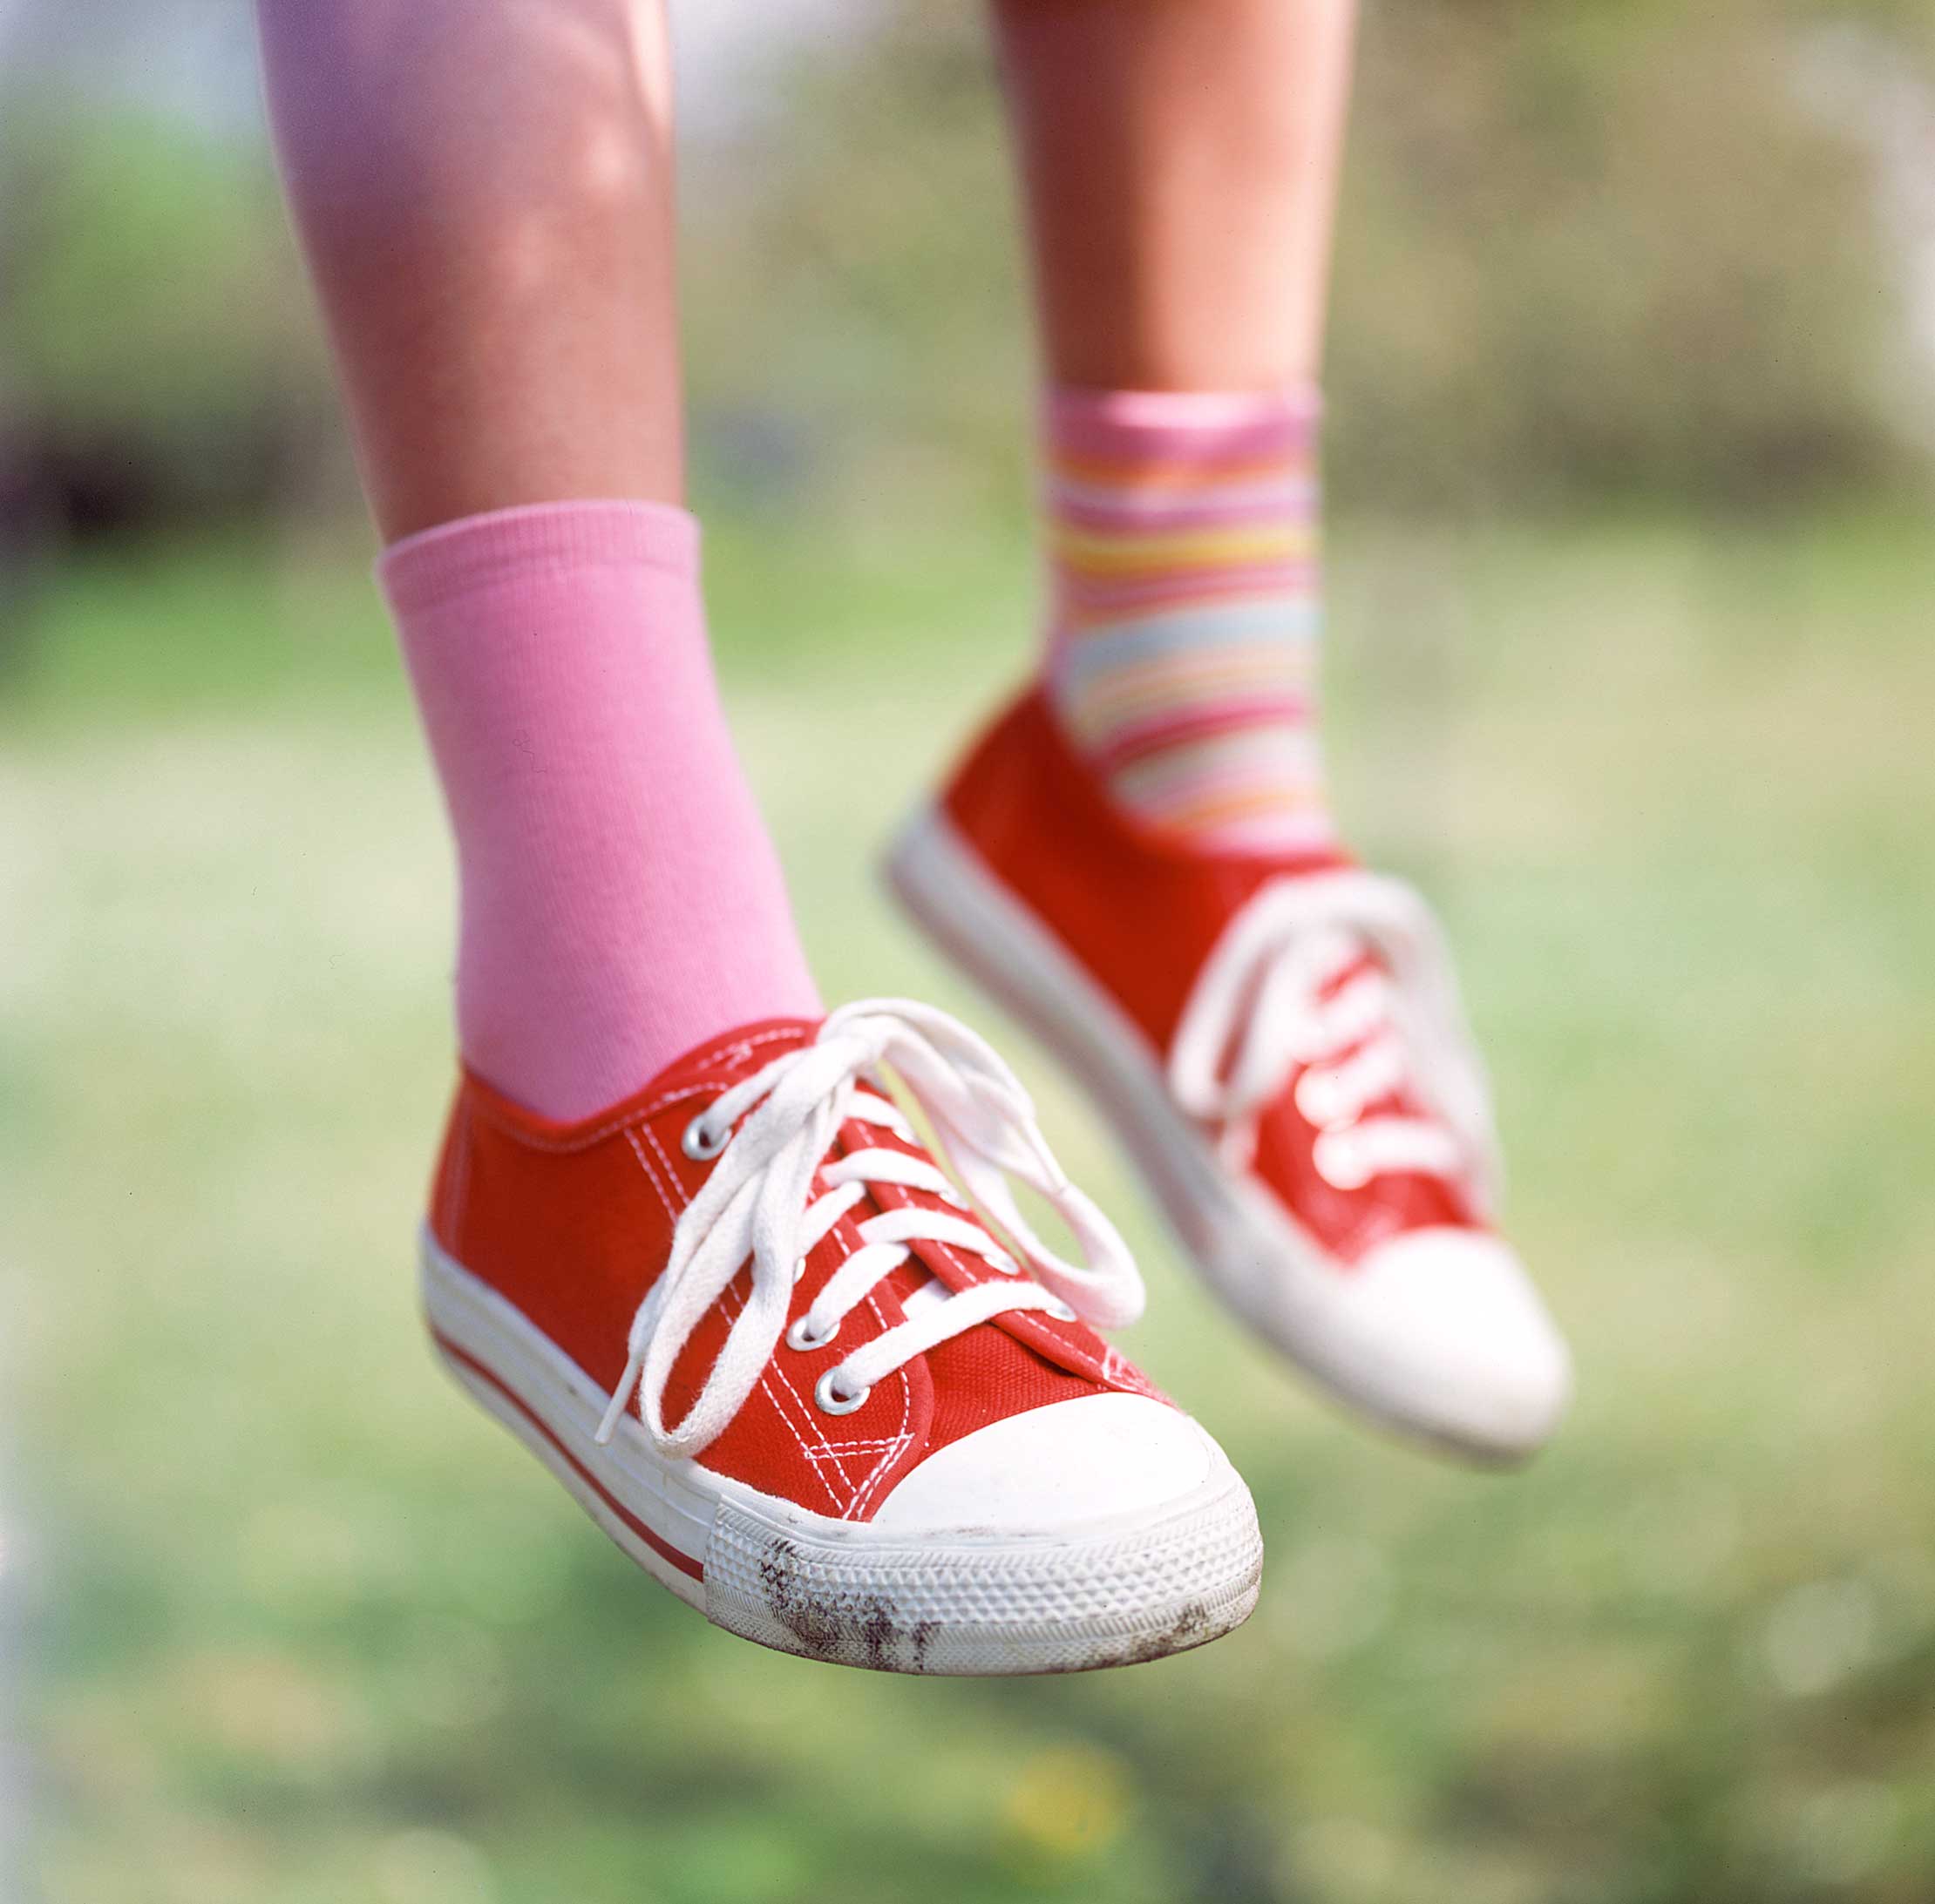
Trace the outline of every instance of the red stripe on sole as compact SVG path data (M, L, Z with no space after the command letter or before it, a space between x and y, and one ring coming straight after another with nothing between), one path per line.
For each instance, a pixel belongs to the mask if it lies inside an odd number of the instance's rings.
M656 1554L691 1578L703 1581L703 1565L667 1542L609 1493L596 1477L574 1455L548 1425L494 1371L431 1326L429 1331L441 1352L490 1384L503 1395L544 1435L579 1476L630 1530Z

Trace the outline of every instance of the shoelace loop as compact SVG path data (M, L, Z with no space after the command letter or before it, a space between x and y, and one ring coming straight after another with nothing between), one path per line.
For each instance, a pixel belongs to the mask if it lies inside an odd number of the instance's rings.
M1407 1170L1464 1180L1488 1208L1497 1194L1501 1171L1488 1087L1468 1027L1444 938L1427 905L1406 884L1383 876L1349 871L1273 880L1261 887L1227 925L1197 979L1172 1040L1168 1067L1171 1092L1188 1114L1222 1128L1228 1147L1248 1155L1259 1116L1303 1066L1295 1093L1299 1111L1319 1129L1315 1162L1328 1182L1354 1189L1377 1176ZM1414 1081L1432 1117L1364 1115L1407 1081ZM1385 968L1336 983L1369 950Z
M936 1345L1005 1311L1042 1310L1112 1329L1135 1320L1144 1305L1140 1274L1117 1230L1053 1159L1021 1082L984 1041L946 1013L907 1000L871 999L832 1012L811 1042L787 1052L720 1094L689 1127L689 1152L718 1160L676 1223L668 1263L640 1305L628 1335L628 1360L597 1434L608 1441L636 1392L640 1419L655 1445L668 1455L694 1457L717 1438L750 1397L786 1329L791 1288L812 1249L879 1183L926 1190L945 1198L960 1214L914 1206L881 1212L859 1223L862 1245L838 1266L801 1320L802 1348L826 1341L922 1239L941 1242L982 1257L1001 1278L935 1297L932 1284L909 1300L904 1319L856 1349L819 1379L815 1396L825 1413L850 1413L873 1385ZM750 1256L752 1289L696 1399L675 1428L662 1417L666 1385L681 1352ZM886 1147L868 1147L825 1163L835 1135L848 1119L911 1136L901 1111L867 1083L883 1064L898 1074L933 1127L940 1159L958 1176L967 1203L935 1162ZM1024 1184L1045 1198L1073 1234L1083 1260L1071 1264L1049 1250L1023 1217L1012 1184ZM1022 1250L1026 1268L973 1215L978 1208ZM809 1203L816 1175L825 1187Z

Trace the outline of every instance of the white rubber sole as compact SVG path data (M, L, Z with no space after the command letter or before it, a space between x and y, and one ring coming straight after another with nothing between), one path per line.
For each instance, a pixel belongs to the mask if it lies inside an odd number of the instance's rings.
M1551 1423L1542 1408L1521 1420L1477 1397L1452 1394L1403 1365L1364 1300L1363 1278L1334 1258L1265 1191L1226 1167L1200 1128L1175 1105L1157 1054L1144 1035L937 807L917 812L891 844L882 866L890 892L936 946L1064 1065L1090 1094L1136 1163L1182 1245L1215 1294L1332 1396L1405 1437L1485 1464L1518 1460L1545 1439Z
M608 1398L581 1369L505 1299L443 1251L426 1229L421 1238L421 1298L435 1346L458 1385L535 1454L614 1542L652 1577L723 1629L778 1651L881 1670L939 1675L997 1675L1082 1670L1150 1660L1205 1643L1238 1626L1254 1607L1260 1574L1261 1541L1248 1491L1218 1449L1203 1485L1158 1510L1028 1532L967 1527L918 1535L819 1515L655 1451L637 1420L628 1415L608 1446L593 1440Z

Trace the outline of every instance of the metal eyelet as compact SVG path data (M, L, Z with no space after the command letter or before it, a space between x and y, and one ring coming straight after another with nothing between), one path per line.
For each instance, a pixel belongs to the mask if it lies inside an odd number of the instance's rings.
M814 1402L823 1413L834 1415L844 1415L858 1410L867 1399L872 1390L863 1387L850 1396L840 1394L834 1386L835 1377L839 1373L837 1366L822 1376L814 1389Z
M797 1352L809 1352L823 1347L832 1341L839 1334L840 1324L837 1321L822 1335L814 1334L808 1327L809 1315L802 1315L789 1326L785 1335L786 1346Z
M1056 1298L1048 1304L1045 1312L1058 1320L1066 1323L1072 1323L1078 1319L1076 1311L1064 1301Z
M807 1267L807 1257L803 1254L796 1261L792 1274L792 1281L796 1286L804 1280Z
M696 1162L710 1162L720 1155L730 1140L731 1133L730 1129L714 1135L706 1128L706 1114L702 1112L688 1124L681 1140L682 1151L689 1158Z

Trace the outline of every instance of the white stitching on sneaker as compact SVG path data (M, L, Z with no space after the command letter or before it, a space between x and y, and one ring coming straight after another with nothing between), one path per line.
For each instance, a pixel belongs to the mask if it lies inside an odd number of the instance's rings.
M826 1434L824 1415L769 1361L758 1384L780 1422L791 1433L842 1518L854 1515L915 1437L907 1425L911 1413L911 1386L904 1372L898 1379L901 1406L900 1432L889 1441L836 1442ZM674 1223L681 1210L640 1147L636 1130L624 1132ZM843 1458L859 1451L870 1452L876 1444L884 1447L873 1468L857 1485ZM642 1133L664 1167L665 1178L676 1191L679 1180L676 1169L648 1123ZM866 1240L849 1216L843 1216L833 1230L848 1242L850 1253L857 1251ZM698 1094L683 1088L656 1101L660 1109ZM846 1490L844 1496L833 1487L818 1464L832 1465ZM876 1297L869 1296L868 1304L883 1331L887 1321ZM820 1444L818 1451L809 1445L793 1420L794 1408L806 1429ZM730 1081L721 1080L709 1088L714 1094L725 1088ZM726 1307L729 1321L739 1313L737 1304Z
M883 1148L862 1149L821 1168L839 1125L848 1118L906 1133L900 1110L863 1084L878 1065L891 1066L920 1106L968 1196L1019 1246L1035 1271L952 1292L855 1349L822 1379L846 1395L869 1388L929 1349L1004 1311L1048 1308L1058 1298L1101 1327L1132 1321L1142 1308L1142 1283L1121 1237L1053 1160L1019 1081L981 1040L944 1013L904 1000L864 1000L831 1013L811 1043L786 1052L719 1096L703 1117L717 1128L740 1128L676 1223L669 1259L641 1304L628 1334L628 1360L598 1433L607 1441L636 1392L640 1419L662 1453L691 1458L716 1439L757 1387L786 1322L795 1262L826 1236L875 1179L940 1193L948 1180L933 1162ZM863 1242L820 1290L807 1314L823 1334L908 1259L912 1242L934 1238L962 1244L997 1268L1013 1259L988 1230L948 1213L918 1209L887 1211L859 1225ZM663 1420L664 1388L677 1355L750 1256L753 1291L696 1397L676 1428ZM1014 1197L1015 1182L1045 1197L1075 1235L1083 1262L1058 1258L1031 1229ZM816 1175L827 1188L808 1205Z
M862 1504L872 1494L914 1437L910 1423L912 1410L912 1372L903 1369L897 1377L900 1398L900 1416L897 1433L892 1443L880 1453L875 1466L854 1494L845 1510L848 1516L857 1515ZM877 1291L867 1296L867 1304L883 1333L888 1325ZM849 1449L859 1448L866 1444L858 1442L843 1445Z
M849 1509L854 1488L853 1479L818 1425L818 1420L804 1398L770 1365L761 1374L759 1389L766 1397L778 1421L791 1436L838 1512ZM676 1223L681 1212L640 1145L638 1130L628 1128L624 1133L642 1166ZM643 1134L664 1167L668 1181L676 1189L677 1176L651 1127L642 1126ZM822 1452L816 1453L786 1406L789 1399L797 1406L806 1432L819 1440ZM822 1459L831 1463L845 1491L843 1497L818 1464ZM721 1300L729 1322L740 1312L727 1296Z
M898 1462L900 1454L914 1439L913 1432L910 1429L897 1437L882 1455L878 1464L855 1496L847 1511L848 1517L857 1517Z

